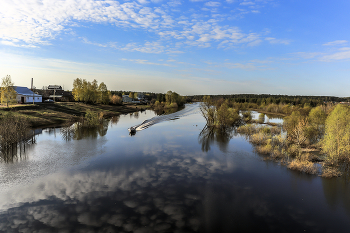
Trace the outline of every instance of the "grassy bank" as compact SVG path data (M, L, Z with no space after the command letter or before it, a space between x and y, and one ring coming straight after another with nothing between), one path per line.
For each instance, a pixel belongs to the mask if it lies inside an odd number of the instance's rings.
M16 116L28 118L27 119L30 127L34 128L39 127L63 124L71 120L78 120L81 116L85 116L86 111L90 110L94 112L102 113L105 118L134 112L138 111L142 109L146 109L150 106L144 105L128 104L119 106L115 105L92 104L86 104L78 102L61 102L59 103L43 103L32 105L34 104L18 105L13 107L7 108L0 108L0 114L5 114L10 111Z

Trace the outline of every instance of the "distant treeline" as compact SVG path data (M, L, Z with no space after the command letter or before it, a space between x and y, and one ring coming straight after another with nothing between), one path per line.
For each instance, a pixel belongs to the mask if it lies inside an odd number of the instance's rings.
M159 101L160 103L165 102L169 102L167 99L167 95L169 95L169 93L162 93L144 92L139 92L140 93L144 94L144 98L150 101L152 102L150 103L156 103L154 102ZM125 91L119 90L121 91L111 91L110 90L111 94L116 95L121 97L124 95L129 95L129 93L139 93L137 92L131 91ZM183 99L183 101L188 102L193 101L192 99L193 97L184 96ZM173 92L174 95L179 95L175 92ZM176 100L175 102L177 102Z
M222 98L231 100L232 102L241 103L254 103L258 105L268 105L272 103L277 104L283 103L284 104L301 105L308 104L312 107L325 103L332 102L350 102L350 97L346 97L324 96L306 96L280 95L258 94L233 94L231 95L210 95L211 99L214 101ZM204 96L205 95L197 95L193 96L186 96L193 101L202 101Z

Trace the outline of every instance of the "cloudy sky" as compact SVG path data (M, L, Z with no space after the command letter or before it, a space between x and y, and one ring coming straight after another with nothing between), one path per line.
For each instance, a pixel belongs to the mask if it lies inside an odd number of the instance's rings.
M1 0L0 15L0 78L10 75L17 86L30 86L31 78L34 78L34 85L38 88L52 84L63 85L65 89L71 90L74 78L82 78L107 83L107 89L160 92L172 90L184 95L198 94L266 93L273 94L350 96L350 31L348 27L350 20L350 0L329 1L309 0L234 0L218 1L196 0L152 0L122 1L66 0Z

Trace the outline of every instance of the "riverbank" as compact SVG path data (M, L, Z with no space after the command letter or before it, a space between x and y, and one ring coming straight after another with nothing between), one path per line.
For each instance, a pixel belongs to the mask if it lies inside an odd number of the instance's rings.
M86 111L89 110L96 112L102 113L105 118L136 112L142 110L148 109L151 106L145 105L132 104L116 105L88 104L77 102L55 102L57 103L52 103L28 104L18 105L8 108L4 107L0 108L0 114L5 114L8 112L12 112L14 115L19 116L26 117L31 128L52 126L53 125L60 125L72 120L75 121L79 120L80 117L85 115Z

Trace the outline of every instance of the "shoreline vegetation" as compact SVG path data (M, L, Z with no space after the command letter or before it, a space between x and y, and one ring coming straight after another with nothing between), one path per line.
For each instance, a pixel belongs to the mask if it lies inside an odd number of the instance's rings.
M0 108L0 118L2 118L8 114L11 114L22 119L22 120L27 122L29 128L47 127L52 126L62 125L68 122L73 121L77 121L89 111L95 112L99 114L102 114L104 118L108 118L112 117L144 110L151 107L148 105L131 104L115 105L93 104L88 104L80 102L58 102L54 103L46 103L28 104L22 105L6 108L7 107Z
M158 94L156 100L152 101L151 102L151 108L159 115L163 114L164 113L171 113L175 111L186 103L186 98L173 91L169 91L165 94Z
M323 177L329 178L344 175L349 176L350 158L350 107L345 104L338 104L328 103L318 104L311 107L309 103L297 105L282 103L277 104L273 103L259 105L255 103L239 103L232 99L221 99L212 100L210 96L204 96L203 101L200 108L201 112L207 123L205 128L213 130L220 130L224 132L233 131L245 137L254 147L257 153L263 156L265 160L273 160L291 169L310 174L317 174ZM273 124L264 125L265 114L272 114L284 117L284 122L282 126L277 126ZM252 110L258 111L260 114L258 120L253 120L250 111Z

